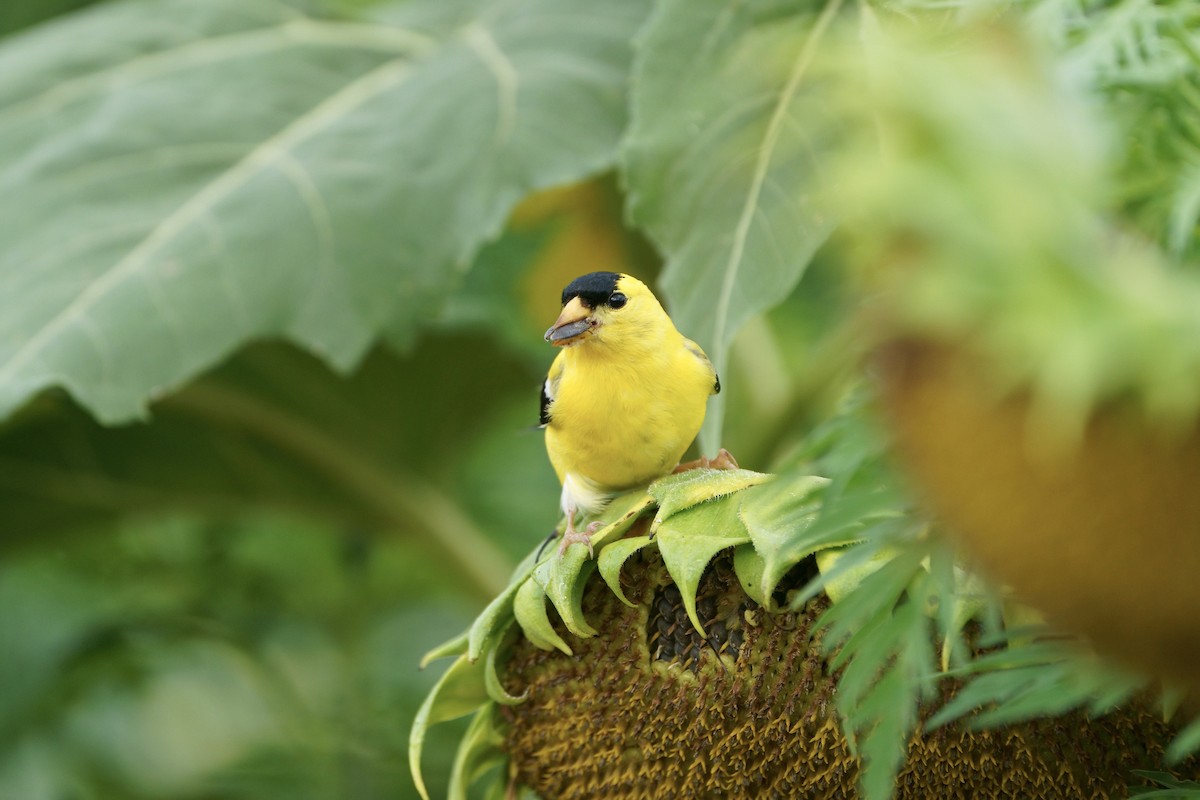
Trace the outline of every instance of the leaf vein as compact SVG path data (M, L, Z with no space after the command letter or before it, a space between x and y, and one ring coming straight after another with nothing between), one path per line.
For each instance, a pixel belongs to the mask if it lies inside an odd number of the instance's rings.
M726 262L721 290L717 302L713 339L716 356L714 363L720 372L724 363L729 311L738 273L743 260L748 237L758 206L758 202L788 109L816 52L816 47L841 5L843 0L829 0L796 58L787 82L780 94L758 153L751 185L741 212L728 258Z
M475 23L467 28L464 35L468 45L492 74L497 84L497 118L493 139L497 151L506 144L513 131L517 114L517 95L520 82L518 73L511 61L498 44L488 29L481 24Z
M318 241L320 252L319 262L322 269L330 269L335 265L336 237L330 211L316 183L304 165L291 154L285 153L279 158L277 166L293 187L306 208L312 221Z
M61 82L41 92L0 111L0 126L36 115L52 112L91 95L109 91L121 83L132 84L174 70L300 46L358 47L410 54L417 54L432 47L432 40L420 34L402 29L351 23L319 22L304 18L265 28L202 39L137 57L77 78Z
M0 381L9 380L57 334L73 322L87 315L92 307L110 291L143 266L148 258L202 217L232 192L287 154L290 150L362 104L403 81L410 72L409 59L402 57L387 62L344 86L288 125L217 176L164 219L121 259L85 287L83 291L28 339L0 369Z

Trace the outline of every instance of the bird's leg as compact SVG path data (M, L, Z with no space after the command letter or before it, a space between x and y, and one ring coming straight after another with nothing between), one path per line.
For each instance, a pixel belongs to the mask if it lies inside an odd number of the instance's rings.
M547 546L559 535L556 529L552 529L547 537L543 541L536 553L535 558L535 562L540 562L542 556Z
M739 465L734 457L726 449L721 448L716 456L711 459L703 456L698 459L678 465L673 472L679 473L698 468L707 468L725 470L738 469Z
M583 543L587 545L590 557L594 557L594 550L590 536L601 527L602 523L597 521L590 524L582 531L575 530L574 523L576 509L572 507L567 509L567 527L563 533L559 549L559 555L562 556L572 543Z
M739 469L739 464L730 452L724 448L720 448L719 452L714 458L709 461L709 467L715 469L728 470Z

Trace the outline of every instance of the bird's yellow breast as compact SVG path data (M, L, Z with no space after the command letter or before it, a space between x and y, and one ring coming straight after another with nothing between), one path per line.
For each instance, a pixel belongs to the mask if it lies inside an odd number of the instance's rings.
M645 484L671 471L694 439L703 423L707 398L712 393L714 378L711 367L685 346L683 337L671 328L655 341L643 341L638 348L612 348L587 344L563 350L554 369L560 371L546 431L547 452L561 482L568 473L587 479L602 491L613 492Z

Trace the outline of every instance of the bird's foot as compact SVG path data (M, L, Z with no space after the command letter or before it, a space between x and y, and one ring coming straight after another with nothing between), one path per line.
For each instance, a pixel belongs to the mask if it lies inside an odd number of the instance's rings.
M568 517L568 526L562 535L559 550L560 557L564 554L571 544L576 543L587 544L589 557L594 558L594 548L590 537L604 525L599 520L590 524L582 531L575 530L573 520Z
M721 448L716 456L711 459L703 456L693 461L682 463L675 468L674 473L679 473L698 468L706 468L724 470L738 469L739 465L734 457L726 449Z

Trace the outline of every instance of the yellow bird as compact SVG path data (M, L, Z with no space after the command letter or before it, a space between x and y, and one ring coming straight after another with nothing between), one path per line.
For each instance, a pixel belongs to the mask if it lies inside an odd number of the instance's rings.
M544 339L560 349L541 390L541 425L545 430L548 455L562 485L561 505L568 523L559 549L560 555L573 542L587 543L591 552L590 531L576 531L575 514L599 512L614 494L644 485L672 471L697 434L704 420L707 398L721 389L718 377L702 348L680 334L648 286L626 274L595 272L574 279L562 292L562 311Z

